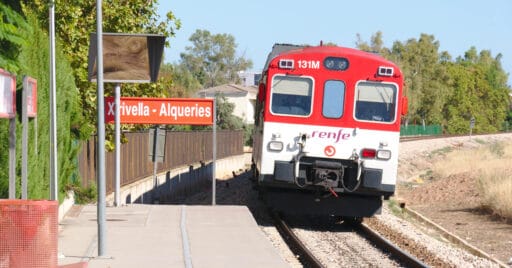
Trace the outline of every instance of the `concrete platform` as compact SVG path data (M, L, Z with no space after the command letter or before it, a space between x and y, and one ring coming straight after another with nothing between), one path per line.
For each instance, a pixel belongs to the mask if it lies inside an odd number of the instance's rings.
M283 260L263 234L246 206L195 206L173 205L150 205L132 204L127 206L106 208L106 237L104 241L105 256L98 257L98 244L96 206L90 205L72 209L59 225L60 230L58 240L59 266L76 267L222 267L290 267L287 263Z

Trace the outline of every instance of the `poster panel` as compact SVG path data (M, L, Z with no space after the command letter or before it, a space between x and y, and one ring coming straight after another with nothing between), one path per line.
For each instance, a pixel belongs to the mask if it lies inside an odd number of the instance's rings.
M16 113L16 77L12 74L0 68L0 118L11 118L15 117Z
M35 118L37 115L37 82L38 81L33 78L25 76L24 79L24 90L26 90L27 94L27 116L30 118Z

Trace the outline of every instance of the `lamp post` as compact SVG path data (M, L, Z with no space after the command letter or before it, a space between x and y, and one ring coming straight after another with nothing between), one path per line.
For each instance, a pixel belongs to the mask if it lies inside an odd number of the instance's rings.
M97 164L97 180L98 186L97 190L98 194L97 211L98 239L98 256L104 256L106 251L105 248L105 233L106 225L105 212L106 206L105 197L106 193L105 186L106 185L105 178L105 136L104 113L104 96L103 73L103 51L102 28L102 1L98 0L96 3L97 13L97 59L97 133L98 137Z
M56 107L56 83L55 50L55 10L55 2L52 0L50 0L49 15L50 24L49 22L50 42L50 110L50 200L58 200L58 189L57 150L57 133L56 114L57 116Z

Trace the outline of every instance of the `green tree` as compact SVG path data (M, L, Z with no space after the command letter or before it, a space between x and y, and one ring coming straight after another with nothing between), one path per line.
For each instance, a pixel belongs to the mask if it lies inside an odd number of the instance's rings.
M244 58L243 56L237 57L236 52L237 45L233 36L229 34L216 34L212 35L208 30L197 30L189 39L193 46L186 46L186 53L180 53L181 62L192 74L202 86L203 88L212 87L228 83L235 83L239 81L238 72L252 67L252 61Z
M199 82L187 68L184 64L164 64L161 69L161 73L160 77L168 79L172 82L172 86L168 88L168 96L173 97L191 97L195 91L201 88L201 86Z
M511 107L507 113L506 119L503 125L503 130L506 131L512 131L512 109ZM512 103L512 100L511 101Z
M17 59L20 53L22 46L26 45L27 41L23 36L23 32L28 31L29 27L24 18L8 6L0 2L0 10L2 15L0 18L0 66L14 73L18 72L21 67L20 63Z
M356 35L357 39L356 43L356 47L360 50L368 52L377 53L387 58L388 57L390 52L388 48L384 47L383 36L382 32L380 31L377 32L371 36L371 39L370 44L363 40L360 34Z
M21 68L21 64L18 60L18 57L21 52L23 46L26 45L25 33L29 31L30 27L22 16L3 3L0 3L1 16L0 25L0 67L14 74L16 74ZM9 120L2 119L0 122L0 140L5 141L0 143L0 198L5 198L8 196L9 176L9 145L7 141L9 140Z
M71 63L72 70L77 86L80 90L83 110L84 115L91 126L96 126L96 84L88 82L87 77L89 37L91 32L96 32L96 1L84 0L76 0L74 1L55 1L55 23L57 36L62 42L62 48ZM103 32L128 33L156 33L171 37L175 35L175 31L181 27L181 23L172 12L168 12L164 21L159 23L159 17L157 13L158 1L118 0L103 2ZM170 81L166 80L159 83L122 85L123 96L148 96L161 97L167 94L166 88L170 87ZM49 1L35 0L20 0L28 9L34 11L44 28L48 26ZM105 94L111 94L114 85L105 84ZM168 38L165 45L169 45Z
M447 94L449 94L449 90L445 85L446 75L445 66L440 64L440 55L447 56L447 52L443 52L439 53L439 42L435 40L434 35L421 34L420 39L410 39L403 43L396 41L392 46L390 58L396 62L402 69L406 88L406 93L409 99L409 119L416 122L424 120L430 124L440 124L443 122L442 111L445 104Z
M500 64L501 54L493 58L488 50L478 52L475 47L471 47L465 54L464 57L458 57L455 63L450 64L449 71L450 75L449 86L454 89L452 93L449 97L445 109L445 117L447 121L446 128L449 133L467 133L469 130L469 119L474 116L476 122L474 132L494 132L500 130L507 117L510 102L508 95L510 88L506 85L507 77Z
M221 94L216 94L216 101L217 107L216 111L217 121L217 126L221 129L238 130L243 128L244 124L243 119L233 114L234 109L235 105L227 100L225 96Z
M409 99L409 109L408 120L414 122L421 122L425 120L427 124L441 124L447 133L467 133L469 126L469 120L473 116L476 120L475 132L493 132L499 130L505 121L510 101L507 95L510 89L507 83L508 76L501 67L501 54L493 58L489 50L479 52L473 47L466 51L463 57L458 57L453 61L451 55L445 51L439 52L439 41L435 40L434 35L421 34L419 39L410 39L405 42L395 41L391 49L387 49L383 45L381 32L377 32L371 39L370 45L363 41L359 35L356 44L362 50L377 52L399 65L404 76L405 93Z
M446 132L451 133L467 133L469 129L469 123L468 123L472 113L471 108L472 97L468 93L468 89L472 83L471 79L463 65L451 63L448 67L448 71L450 74L449 86L453 89L448 99L447 105L444 108L444 116L446 120L446 124L444 126Z
M18 89L21 89L22 75L27 75L36 79L38 84L38 104L37 117L29 121L29 129L28 174L28 197L32 199L44 199L49 197L49 146L50 142L49 127L49 72L48 67L49 51L48 36L42 31L37 18L28 10L25 14L26 20L22 23L12 24L22 42L11 42L17 45L17 53L8 55L10 61L19 67L16 70ZM56 66L56 82L58 86L56 99L57 103L57 147L59 152L57 161L60 192L62 198L64 186L72 182L76 177L77 167L75 161L79 147L75 140L80 136L79 126L84 124L79 103L79 93L76 87L69 63L66 58L60 51L60 45L57 41ZM6 143L0 143L0 198L4 198L8 195L7 176L8 164ZM21 139L21 118L17 117L17 160L20 164ZM17 21L24 20L22 16L0 3L0 8L7 11L4 15L15 18L8 21ZM0 120L0 140L7 140L7 120ZM20 165L17 163L17 176L20 176ZM0 68L7 68L7 65L0 64ZM9 39L4 39L3 42L9 42ZM38 128L34 127L37 120Z
M245 128L244 124L243 119L233 114L235 106L233 103L229 102L225 96L221 93L216 93L215 97L216 107L216 123L218 129L231 130L239 130ZM185 130L198 130L211 129L211 126L194 126L190 127L186 127ZM182 126L181 128L174 128L172 129L183 130Z

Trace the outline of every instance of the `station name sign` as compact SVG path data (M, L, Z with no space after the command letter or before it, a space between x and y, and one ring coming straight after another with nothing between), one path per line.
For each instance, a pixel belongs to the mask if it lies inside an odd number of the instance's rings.
M126 124L157 124L180 125L213 125L213 99L176 98L149 98L121 97L119 109L120 111L120 122ZM105 97L105 123L114 123L115 119L115 101L114 97Z

